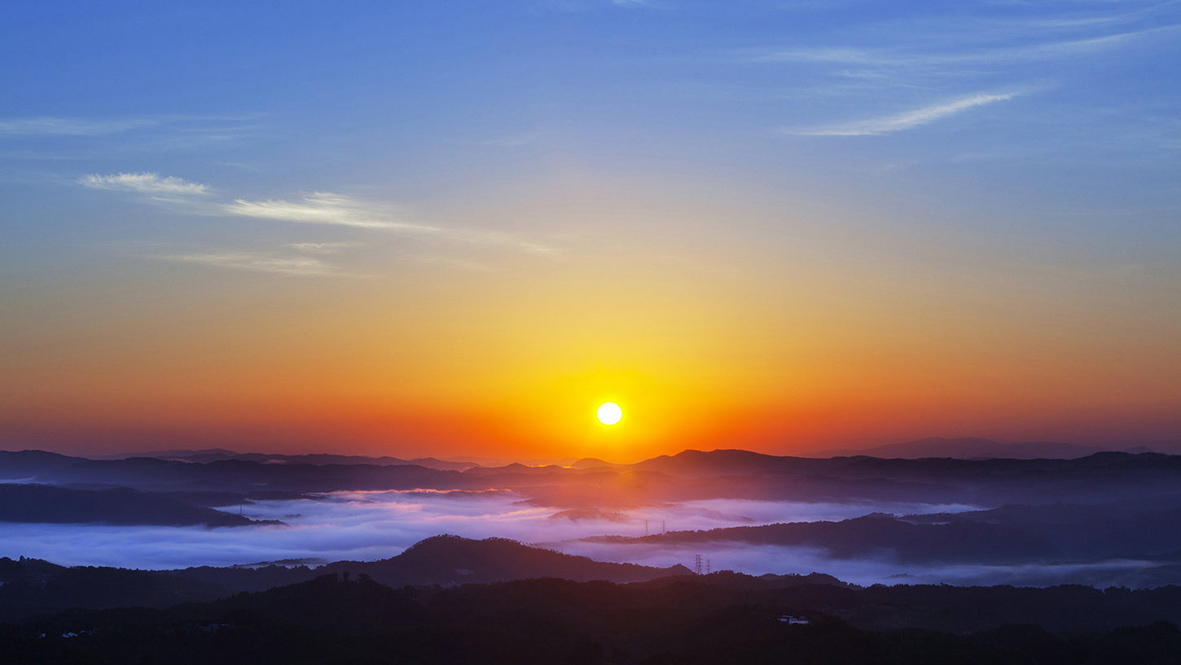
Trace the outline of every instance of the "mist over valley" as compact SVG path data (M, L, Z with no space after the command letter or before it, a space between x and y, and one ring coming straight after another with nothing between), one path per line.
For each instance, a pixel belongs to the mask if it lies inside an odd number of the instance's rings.
M37 558L61 565L108 566L156 570L285 561L322 565L337 561L375 561L397 555L419 541L444 533L471 539L503 538L607 562L657 566L693 565L699 555L709 570L731 570L752 575L826 573L859 585L913 583L1052 585L1064 583L1145 588L1181 581L1181 458L1153 453L1100 453L1072 460L813 458L776 457L734 450L690 451L629 464L577 463L573 465L429 468L414 464L326 463L222 454L209 461L144 458L93 460L33 452L0 452L0 474L4 474L0 556Z

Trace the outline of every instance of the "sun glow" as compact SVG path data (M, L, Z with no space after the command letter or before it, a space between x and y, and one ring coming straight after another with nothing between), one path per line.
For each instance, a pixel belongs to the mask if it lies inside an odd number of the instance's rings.
M606 425L613 425L619 422L622 417L622 410L618 405L612 402L607 402L598 407L597 416L600 422Z

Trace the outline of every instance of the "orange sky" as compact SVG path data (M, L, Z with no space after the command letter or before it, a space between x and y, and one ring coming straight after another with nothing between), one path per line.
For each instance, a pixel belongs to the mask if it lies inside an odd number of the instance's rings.
M1002 271L949 242L924 237L873 250L874 240L842 241L860 260L833 261L832 223L804 219L762 244L724 234L712 211L692 217L671 201L665 210L647 200L644 227L601 227L547 256L505 258L483 248L487 269L458 270L421 261L387 275L314 279L213 273L165 264L115 265L21 288L8 306L22 325L5 329L2 430L9 447L47 447L75 452L194 447L481 458L566 459L587 456L628 461L689 448L738 447L787 454L932 436L989 436L1005 440L1053 439L1106 444L1169 441L1176 431L1177 351L1168 326L1146 318L1121 296L1132 283L1149 302L1168 289L1141 275L1074 273L1071 265L1048 266L1007 259ZM623 405L624 421L609 428L595 421L595 408L606 400ZM657 238L651 229L669 226L655 215L679 219L681 235Z
M576 1L511 3L378 3L277 13L254 3L151 3L133 8L77 3L63 22L58 3L19 3L0 23L0 449L36 447L92 454L181 447L493 458L630 460L697 446L795 453L943 436L1181 447L1181 243L1177 94L1180 7L1166 3L980 3L698 3ZM624 421L605 429L593 413L608 398L623 405Z

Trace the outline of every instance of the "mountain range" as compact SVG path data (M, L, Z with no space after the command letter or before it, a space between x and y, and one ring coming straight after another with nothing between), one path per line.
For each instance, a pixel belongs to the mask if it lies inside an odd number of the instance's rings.
M0 653L13 665L52 663L369 663L553 663L599 665L606 663L695 664L806 662L815 665L934 663L1038 663L1048 665L1169 665L1181 651L1181 589L1099 591L1082 587L1031 589L931 586L854 588L722 574L682 576L623 585L544 578L455 587L387 587L365 576L323 575L300 583L198 603L190 602L163 609L72 610L0 625Z
M396 556L371 562L341 561L319 567L271 565L193 568L159 571L147 571L85 566L67 567L40 560L0 558L0 621L73 608L166 607L180 602L209 601L246 591L256 591L307 581L322 575L365 576L387 586L449 586L548 577L579 581L599 580L626 583L693 574L688 568L679 565L666 568L595 561L498 538L473 540L445 535L424 539Z
M276 463L238 459L198 462L144 458L93 460L38 451L0 452L0 479L10 483L45 484L80 490L124 487L207 507L237 506L252 500L294 498L337 491L377 490L514 491L530 504L560 511L599 509L609 511L655 504L724 498L783 501L958 503L990 508L1011 504L1077 503L1090 504L1174 494L1181 485L1181 456L1103 452L1076 459L884 459L864 456L827 458L779 457L739 450L684 451L628 465L580 464L572 467L511 465L450 470L411 465Z
M1004 443L982 438L950 438L930 437L919 440L861 448L851 448L827 450L820 454L825 457L846 456L868 456L884 458L904 458L909 459L932 458L979 459L1075 459L1101 452L1112 452L1112 448L1046 441ZM1117 452L1141 453L1155 451L1145 446L1134 446L1117 450Z

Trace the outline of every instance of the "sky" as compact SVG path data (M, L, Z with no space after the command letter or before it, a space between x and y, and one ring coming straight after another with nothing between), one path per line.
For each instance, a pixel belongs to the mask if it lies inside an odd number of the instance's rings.
M1181 3L1131 0L912 2L749 0L540 0L418 3L14 2L0 30L0 449L41 448L76 454L191 448L513 459L639 459L689 448L735 448L789 455L943 435L1181 449ZM623 407L619 425L598 424L594 411L607 400Z

